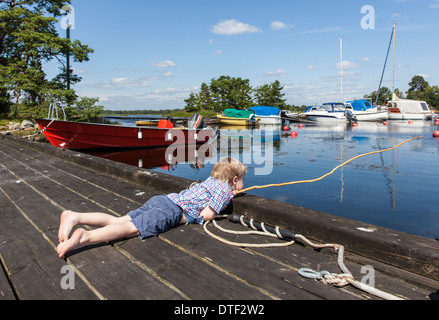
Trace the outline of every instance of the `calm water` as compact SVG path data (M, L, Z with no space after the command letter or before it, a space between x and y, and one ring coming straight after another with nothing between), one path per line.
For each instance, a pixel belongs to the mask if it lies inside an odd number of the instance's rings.
M425 136L425 138L413 141L393 151L361 158L337 171L331 176L320 182L249 191L249 193L303 207L430 238L439 238L439 213L437 195L439 188L439 138L432 138L432 132L437 129L433 122L416 121L412 124L405 122L391 122L389 126L376 123L361 123L355 129L347 125L323 126L315 126L307 125L300 130L295 122L290 124L291 129L297 132L298 136L294 138L282 134L281 128L273 128L241 131L221 128L220 145L217 150L217 154L211 154L208 158L169 166L165 159L165 149L132 151L124 153L101 155L119 161L165 173L194 180L204 180L209 176L214 164L221 156L230 155L244 162L250 168L245 180L245 187L312 179L320 177L342 163L358 155L374 151L390 148L413 137ZM127 120L126 124L133 124L132 120Z

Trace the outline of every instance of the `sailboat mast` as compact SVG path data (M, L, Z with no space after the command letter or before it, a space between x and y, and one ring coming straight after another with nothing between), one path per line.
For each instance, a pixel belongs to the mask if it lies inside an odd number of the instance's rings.
M340 42L340 102L343 103L343 39L341 38L339 38Z
M392 100L394 95L395 89L395 73L396 67L395 69L396 63L396 23L394 23L393 28L393 79L392 96Z
M378 102L382 84L383 80L387 65L389 55L392 44L394 33L395 27L392 28L391 36L389 42L387 53L384 65L383 70L380 81L378 90L377 91L376 99L375 102L375 106L378 106Z

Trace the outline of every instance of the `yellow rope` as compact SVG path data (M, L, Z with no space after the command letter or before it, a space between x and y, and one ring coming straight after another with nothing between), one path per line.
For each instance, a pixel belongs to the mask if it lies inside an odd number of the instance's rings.
M256 186L242 190L238 193L242 193L247 192L251 190L257 189L261 189L275 187L279 187L297 184L311 183L316 182L322 180L331 175L336 171L341 168L354 161L362 157L364 157L375 154L391 151L413 140L420 139L424 138L424 136L419 136L421 137L416 137L408 140L395 146L391 148L379 151L372 152L360 155L353 158L338 166L330 172L319 178L311 180L298 181L286 183L276 184L272 184L264 186Z

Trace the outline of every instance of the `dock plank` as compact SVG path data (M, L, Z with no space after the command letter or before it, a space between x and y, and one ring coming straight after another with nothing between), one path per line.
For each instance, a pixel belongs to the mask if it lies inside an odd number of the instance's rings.
M63 290L60 284L64 274L60 273L66 262L56 257L54 247L44 238L44 234L37 230L31 224L14 205L8 205L8 199L5 195L4 186L0 188L1 216L2 222L0 225L0 256L4 267L17 298L26 300L34 298L51 300L56 299L78 300L79 299L95 299L96 297L90 289L79 278L75 283L75 290Z
M75 266L78 271L85 275L89 283L100 293L100 297L108 299L181 299L181 295L152 276L142 272L138 266L130 261L110 245L99 245L93 250L78 250L77 252L85 251L82 255L73 255L68 261ZM57 242L57 230L59 225L60 205L53 200L47 202L44 209L35 205L35 198L31 194L36 192L25 184L26 180L23 176L27 168L21 167L19 163L14 163L0 156L2 169L2 176L7 181L13 181L19 178L22 183L7 183L4 187L5 191L13 200L35 223L42 230L49 230L47 236L53 244ZM63 261L56 257L56 250L52 247L49 255L57 261ZM47 200L51 194L44 194L44 190L38 189L45 197L38 194L42 199ZM6 172L5 165L10 165L16 175ZM38 177L38 184L44 183L43 179ZM23 280L28 279L31 275L27 275ZM22 284L21 278L18 282ZM2 219L7 217L2 215Z
M228 273L233 274L243 279L247 282L262 289L283 300L298 299L304 300L327 299L358 299L348 291L341 291L333 287L328 287L321 283L307 280L299 276L297 266L304 267L303 262L287 263L278 263L284 261L293 254L297 257L306 256L308 264L323 260L321 255L299 245L293 245L279 250L278 260L274 259L271 252L267 255L255 255L254 251L228 245L218 241L212 243L211 239L200 226L191 226L191 230L196 231L192 239L186 237L182 238L176 233L167 233L164 237L185 247L191 247L196 254L226 268ZM212 229L212 231L230 241L259 244L274 243L281 243L281 241L271 238L256 236L228 236ZM326 264L325 269L333 272L339 272L335 259L325 260ZM218 223L224 228L233 230L232 225L225 220ZM241 227L234 227L239 231L250 231ZM325 294L321 294L322 290Z

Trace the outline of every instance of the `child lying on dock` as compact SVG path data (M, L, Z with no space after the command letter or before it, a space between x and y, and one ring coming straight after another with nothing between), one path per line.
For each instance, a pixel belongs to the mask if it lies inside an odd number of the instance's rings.
M58 256L62 259L67 252L86 246L122 239L138 237L144 239L161 234L181 224L197 223L201 224L211 220L225 208L243 187L245 175L248 169L240 162L231 158L222 158L214 167L210 177L206 181L180 193L153 197L140 208L127 214L126 216L118 217L102 213L79 213L71 211L62 212L58 236L60 243L57 248ZM86 225L99 228L91 231L79 228L70 236L74 228L79 225Z

